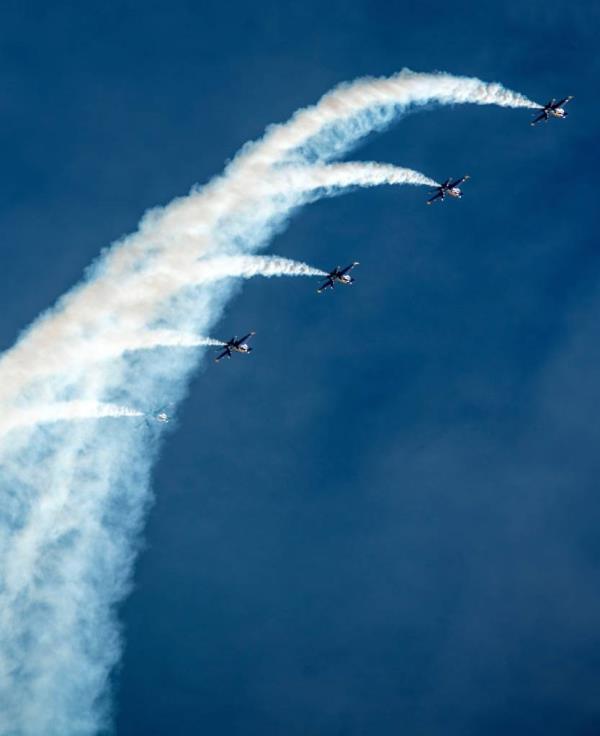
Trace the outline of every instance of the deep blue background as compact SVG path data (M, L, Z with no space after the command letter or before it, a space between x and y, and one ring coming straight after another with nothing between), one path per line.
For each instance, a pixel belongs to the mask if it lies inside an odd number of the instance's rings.
M369 734L597 734L600 729L599 451L600 445L600 251L598 241L598 5L596 0L464 3L364 1L228 3L175 1L143 3L4 3L0 12L0 141L1 345L7 348L21 329L71 285L103 246L133 229L145 208L162 203L217 174L239 146L343 80L398 71L440 69L502 82L538 100L574 93L569 119L530 129L528 111L465 107L418 113L362 148L357 156L414 167L438 179L470 172L464 200L427 209L421 188L358 192L305 209L271 250L324 267L359 259L356 287L316 297L311 281L252 281L232 303L219 329L222 337L252 327L258 331L253 356L200 370L154 475L156 500L136 574L134 593L122 608L127 649L115 683L118 736Z

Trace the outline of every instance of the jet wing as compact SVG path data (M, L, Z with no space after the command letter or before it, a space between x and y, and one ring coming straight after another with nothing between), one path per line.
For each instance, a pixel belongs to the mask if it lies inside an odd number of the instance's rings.
M556 107L561 107L569 102L573 99L573 96L568 96L564 98L557 103L556 102Z
M353 262L353 263L343 269L344 270L339 271L339 275L341 276L346 274L347 273L353 268L360 264L357 262Z
M226 356L231 359L231 353L229 349L230 348L226 348L220 355L215 358L215 362L219 362L220 360Z
M317 293L321 293L322 292L328 288L333 288L334 284L333 279L329 278L328 280L317 289Z
M443 192L439 190L433 197L428 200L427 201L428 206L429 205L439 198L443 198L444 196Z
M544 111L530 123L533 126L537 124L539 122L545 119L547 119L547 116L545 111Z
M451 188L458 186L470 178L469 175L466 175L462 177L458 179L457 179L448 185L450 189Z
M255 332L252 332L239 339L237 342L238 345L244 343L244 342L255 334Z

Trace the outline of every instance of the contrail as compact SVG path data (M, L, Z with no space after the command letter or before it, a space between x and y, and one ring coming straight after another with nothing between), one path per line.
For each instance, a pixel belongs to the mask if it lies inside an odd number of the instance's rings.
M239 255L235 256L214 257L203 261L198 261L196 267L193 272L186 275L187 283L201 283L215 281L227 278L252 278L259 275L267 278L287 276L323 276L328 274L322 270L312 267L304 263L285 258L273 256L261 256Z
M320 189L335 190L350 187L365 187L385 185L405 185L438 186L437 182L421 173L410 169L374 162L351 162L325 165L316 164L309 166L289 166L281 167L278 176L270 179L274 189L281 191L282 187L287 192L307 192Z
M286 225L291 213L307 203L351 187L384 184L436 185L420 173L381 164L332 163L368 134L383 129L403 113L421 105L471 103L535 109L539 105L499 85L446 74L421 74L405 71L387 79L364 79L335 88L315 105L298 111L287 124L270 127L261 141L245 146L221 176L164 207L146 213L136 233L117 243L90 268L83 282L62 298L55 307L39 317L0 360L0 653L0 735L5 736L89 736L107 726L110 715L106 681L120 654L120 639L113 609L127 592L137 541L150 500L149 480L159 424L134 420L137 415L155 416L159 407L180 401L202 354L203 335L210 335L240 277L287 275L324 275L320 270L284 259L252 256Z
M0 387L0 396L5 397L11 392L14 397L30 383L47 375L68 370L74 373L93 362L116 356L137 348L127 347L129 339L133 345L140 345L147 337L146 332L140 329L138 323L126 324L125 311L134 291L136 311L146 314L151 312L161 294L166 295L190 286L197 286L235 278L249 279L258 276L269 278L287 276L322 277L328 274L324 271L294 260L275 256L241 255L231 255L197 260L185 270L168 268L154 269L148 276L138 273L135 286L130 282L125 282L120 292L114 294L114 309L123 310L123 318L117 325L105 325L102 329L77 337L71 329L64 340L52 339L58 331L55 324L51 325L52 346L41 355L36 343L34 350L16 351L5 356L0 368L3 383ZM187 347L221 344L217 341L204 341ZM78 316L80 320L85 316L81 312Z
M24 409L6 409L0 418L0 438L9 432L20 428L64 421L73 421L90 419L134 417L144 416L143 412L128 407L88 400L74 400L67 402L58 402L53 404L41 405Z
M271 126L263 141L246 146L228 168L237 173L240 169L268 167L294 158L305 161L307 157L312 159L329 160L344 153L361 138L388 125L403 112L413 107L421 107L433 104L445 105L462 104L496 105L502 107L538 109L543 106L496 83L487 83L475 78L459 77L442 72L425 74L406 69L391 77L383 78L364 78L341 84L323 96L317 104L297 111L288 123ZM300 150L309 143L313 144L309 152Z
M192 333L185 333L172 330L164 330L159 329L135 335L116 336L100 351L101 355L98 360L106 359L112 357L117 357L127 352L133 352L141 350L149 350L161 347L188 348L205 347L217 347L226 345L224 341L208 337L199 336Z

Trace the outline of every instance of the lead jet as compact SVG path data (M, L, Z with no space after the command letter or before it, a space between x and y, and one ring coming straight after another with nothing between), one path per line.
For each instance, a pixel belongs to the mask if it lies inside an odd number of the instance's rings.
M428 206L438 199L445 200L446 196L450 196L454 198L462 198L462 191L458 186L470 178L469 174L462 177L453 181L449 178L435 189L431 191L436 192L427 202Z
M530 123L533 126L542 120L546 121L550 119L550 117L561 118L565 118L568 114L564 109L564 105L574 98L573 96L568 96L557 102L553 98L545 105L543 107L540 114Z
M339 266L329 273L325 282L317 289L317 293L320 293L329 288L334 288L336 283L347 285L351 284L356 280L349 275L349 271L359 264L359 262L354 262L343 269Z
M235 336L223 345L224 349L222 353L215 358L215 362L219 362L222 358L226 357L231 358L233 352L236 352L246 354L250 353L252 349L245 341L257 333L252 332L239 339Z

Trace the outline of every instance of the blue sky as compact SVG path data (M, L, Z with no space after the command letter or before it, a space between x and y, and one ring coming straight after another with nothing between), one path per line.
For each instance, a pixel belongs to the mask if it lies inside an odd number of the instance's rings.
M471 173L464 200L426 209L422 190L398 189L358 192L306 208L272 244L272 251L326 268L360 259L355 288L317 297L310 281L250 281L230 305L219 328L223 336L256 328L256 350L250 358L199 370L155 470L155 498L131 596L121 608L127 650L114 682L116 731L119 736L204 733L228 736L258 734L532 734L597 733L600 719L596 685L600 660L598 505L600 269L596 196L598 164L597 39L600 14L594 3L361 3L198 3L6 5L0 13L3 192L0 205L4 307L0 333L3 346L72 284L103 247L134 228L145 208L165 202L218 173L241 145L341 81L365 74L389 74L405 66L424 71L439 69L499 81L541 102L554 95L576 94L569 119L530 129L528 111L464 107L420 112L364 145L355 156L416 168L436 178Z

